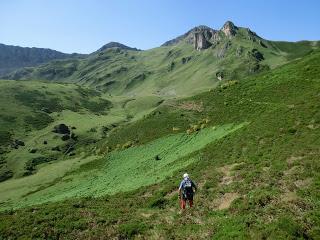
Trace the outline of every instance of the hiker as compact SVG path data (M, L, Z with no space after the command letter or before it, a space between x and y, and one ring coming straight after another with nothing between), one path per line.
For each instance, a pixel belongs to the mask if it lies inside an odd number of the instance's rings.
M181 209L185 209L186 205L187 200L189 203L190 209L193 205L193 198L194 194L197 189L197 187L194 182L190 179L188 174L186 172L183 176L183 179L180 184L178 192L179 192L179 196L180 204Z

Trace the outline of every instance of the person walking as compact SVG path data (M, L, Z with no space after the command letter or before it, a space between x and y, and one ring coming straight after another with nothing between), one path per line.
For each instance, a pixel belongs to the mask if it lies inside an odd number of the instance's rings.
M189 203L189 207L192 208L193 206L193 198L197 188L196 184L190 179L188 174L186 172L183 176L183 179L180 184L178 191L180 203L180 207L181 209L185 209L187 204L188 201Z

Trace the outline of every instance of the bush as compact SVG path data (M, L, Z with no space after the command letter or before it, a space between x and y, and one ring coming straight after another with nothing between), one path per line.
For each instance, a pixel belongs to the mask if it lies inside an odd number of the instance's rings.
M297 129L293 128L291 128L287 131L291 134L294 135L297 131Z
M0 146L5 145L11 144L10 143L12 139L11 138L11 136L12 136L10 132L6 131L0 131Z
M35 116L27 116L24 118L24 122L29 125L38 130L42 129L46 127L52 122L55 120L52 117L46 113L42 113L36 113Z
M97 114L98 113L102 113L108 110L112 107L112 103L110 101L103 99L99 99L99 101L91 101L84 99L82 99L81 102L82 106L88 110L92 112Z
M122 149L126 149L132 147L133 146L133 142L131 141L130 141L126 142L126 143L122 145Z
M39 109L46 109L51 112L59 112L63 110L63 108L60 103L60 100L57 98L47 98L46 95L37 90L30 91L26 91L18 90L15 96L15 98L23 104L23 105Z
M28 175L32 174L33 171L35 171L36 166L41 164L44 163L56 160L56 158L55 157L51 157L39 156L40 157L36 157L26 162L25 166L25 170L28 171L24 174Z
M13 172L12 171L8 169L6 165L5 165L1 167L0 168L0 182L4 181L12 177L13 176Z
M148 207L153 208L158 208L163 209L166 205L168 202L168 200L164 198L165 197L159 194L157 194L151 198L148 202Z
M122 237L131 239L134 235L140 234L147 230L147 226L143 223L126 223L128 224L124 224L120 225L119 230Z

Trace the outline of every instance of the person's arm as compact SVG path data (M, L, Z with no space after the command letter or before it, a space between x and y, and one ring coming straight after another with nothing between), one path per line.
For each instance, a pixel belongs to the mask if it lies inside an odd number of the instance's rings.
M197 186L193 180L192 183L192 184L195 191L197 191Z
M178 191L178 198L181 199L182 190L183 180L180 184Z

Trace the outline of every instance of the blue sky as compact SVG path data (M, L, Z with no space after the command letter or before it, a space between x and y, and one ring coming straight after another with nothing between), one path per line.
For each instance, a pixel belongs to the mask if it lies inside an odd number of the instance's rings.
M216 29L220 28L226 20L230 20L239 26L248 27L264 38L272 40L285 40L290 41L307 40L320 40L320 0L270 0L266 1L246 0L207 1L177 0L63 0L2 0L0 4L0 43L12 45L43 47L50 48L69 53L73 52L88 53L94 51L106 43L112 41L117 41L133 47L144 49L154 48L166 41L182 34L197 25L206 25Z

